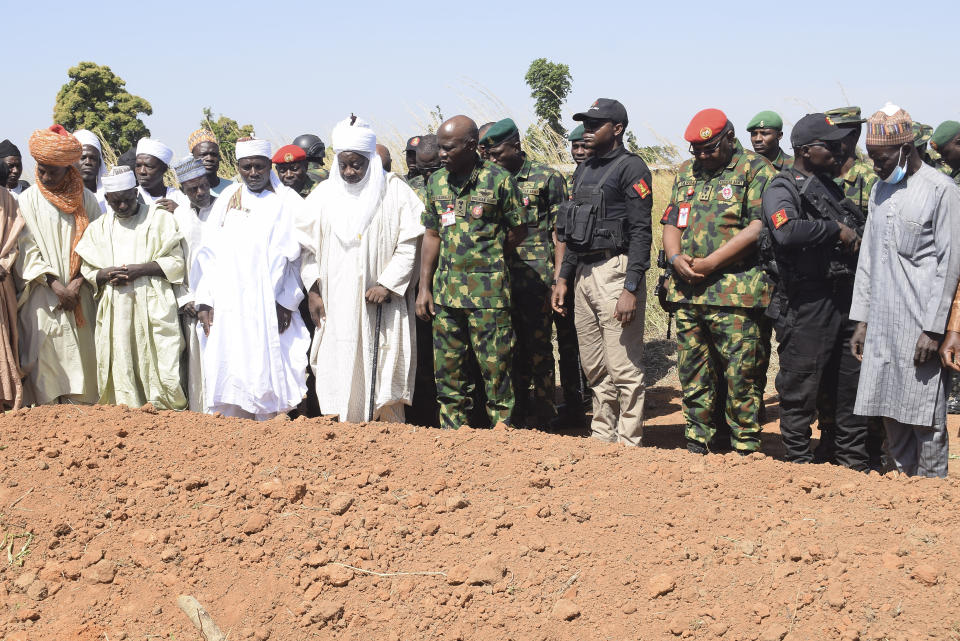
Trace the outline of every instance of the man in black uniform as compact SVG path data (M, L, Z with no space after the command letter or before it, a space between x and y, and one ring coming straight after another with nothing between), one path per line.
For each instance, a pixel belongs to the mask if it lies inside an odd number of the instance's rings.
M616 100L600 98L588 110L574 115L573 119L583 122L585 143L595 154L577 168L574 178L572 198L561 206L556 225L558 239L567 245L557 283L552 292L552 307L557 313L566 314L565 299L568 288L574 286L576 325L582 365L594 395L591 433L596 439L642 446L644 389L643 350L644 315L646 298L645 278L649 263L651 240L652 177L647 165L639 156L628 153L623 145L623 137L628 121L625 107Z
M833 181L843 157L841 142L847 132L833 124L823 113L805 115L795 126L790 137L795 154L793 167L786 169L771 181L763 195L763 221L770 236L779 276L777 292L767 314L774 319L779 343L780 369L775 381L780 398L780 429L788 461L803 463L815 460L810 448L811 424L816 417L822 429L835 435L836 462L859 472L869 470L866 418L853 415L860 365L848 348L856 324L848 320L863 222L862 212Z

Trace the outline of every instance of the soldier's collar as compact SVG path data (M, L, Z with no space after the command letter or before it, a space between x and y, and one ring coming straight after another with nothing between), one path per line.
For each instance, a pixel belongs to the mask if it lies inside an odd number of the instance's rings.
M725 168L730 169L734 169L738 163L742 154L744 150L739 140L735 139L734 150L730 160Z
M526 179L532 169L532 162L524 152L524 161L520 168L515 175L515 177Z

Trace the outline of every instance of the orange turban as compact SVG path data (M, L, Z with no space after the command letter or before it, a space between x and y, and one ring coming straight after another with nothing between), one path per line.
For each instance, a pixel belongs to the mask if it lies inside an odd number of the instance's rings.
M57 209L74 217L75 223L74 237L71 244L70 265L70 281L79 275L81 259L75 251L76 246L89 224L89 220L84 204L84 187L82 178L74 164L79 161L82 150L81 142L60 125L54 125L47 129L34 131L29 140L29 149L31 154L39 164L68 168L66 175L60 184L52 188L45 185L41 180L38 171L36 184L41 194ZM81 328L85 324L81 307L77 306L74 310L77 326Z

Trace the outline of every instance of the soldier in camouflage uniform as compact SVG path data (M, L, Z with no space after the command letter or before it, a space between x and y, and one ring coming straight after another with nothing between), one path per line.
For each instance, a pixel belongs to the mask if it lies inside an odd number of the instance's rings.
M329 178L329 172L323 168L325 157L326 148L323 142L318 136L311 134L303 134L294 139L293 144L302 148L306 154L307 166L307 175L312 184L308 187L311 191L316 184Z
M937 154L934 167L952 178L960 186L960 122L950 120L943 122L933 131L930 141L932 152Z
M768 363L760 346L762 339L761 320L772 293L771 283L759 264L756 248L761 222L761 197L768 181L777 175L770 163L755 153L744 150L736 138L732 125L721 111L707 108L695 116L685 132L694 158L682 164L675 179L669 203L662 218L664 250L674 270L666 298L677 305L678 371L682 389L689 451L705 454L716 429L714 417L718 381L727 381L726 420L732 429L733 448L742 453L760 450L759 408L762 401L756 382Z
M522 196L515 180L506 170L480 159L477 154L478 134L476 124L465 116L456 116L442 123L438 133L442 169L432 175L426 187L426 202L422 220L426 230L422 246L420 282L417 300L417 316L423 320L433 319L435 376L441 427L457 429L466 422L472 405L469 385L464 376L464 365L471 350L477 357L487 397L487 417L492 425L502 421L509 424L514 404L510 367L515 340L510 315L510 280L506 257L525 237L532 218L523 205Z
M283 184L297 192L302 198L306 198L319 183L313 180L308 176L306 155L300 146L290 144L279 148L273 156L272 161L278 176Z
M778 172L788 169L792 166L792 157L784 152L780 146L780 141L783 135L783 122L781 117L775 112L767 110L760 112L751 119L746 128L750 135L751 143L755 152L770 161Z
M516 180L523 196L523 202L533 217L526 239L507 257L510 276L513 326L517 341L513 374L515 397L514 426L545 427L555 418L554 393L555 365L552 340L552 315L549 302L554 274L554 229L558 207L567 199L566 183L560 173L546 165L531 161L522 150L519 131L513 119L507 118L494 124L479 142L487 146L490 160L510 172Z
M843 149L842 153L840 174L835 180L836 184L844 190L844 195L860 208L864 215L868 215L868 204L871 191L878 178L873 169L871 161L858 158L857 146L862 130L862 125L865 121L858 106L851 106L832 109L824 112L831 122L840 128L848 131L847 137L843 139L842 144Z

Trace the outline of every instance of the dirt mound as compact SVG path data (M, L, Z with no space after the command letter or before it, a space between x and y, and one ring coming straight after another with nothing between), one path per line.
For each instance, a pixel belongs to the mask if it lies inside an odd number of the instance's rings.
M862 475L833 467L787 465L757 454L696 457L680 450L629 449L585 439L508 430L442 432L398 424L343 425L320 420L257 422L121 408L60 406L13 412L0 417L0 526L7 558L0 562L1 627L3 639L202 639L175 603L181 593L197 597L230 640L302 638L516 640L715 638L748 640L956 638L960 629L958 480L933 481Z

